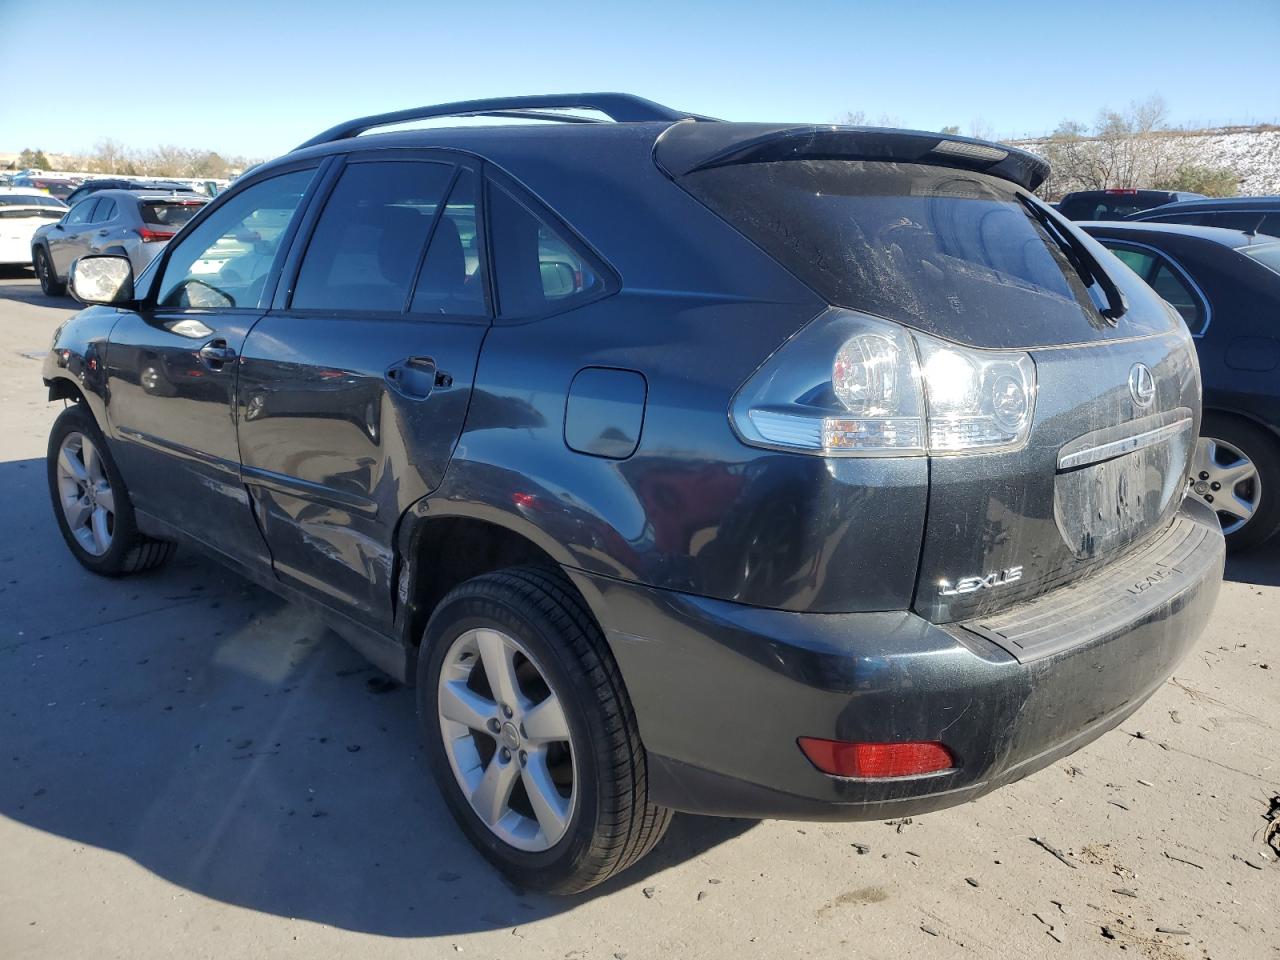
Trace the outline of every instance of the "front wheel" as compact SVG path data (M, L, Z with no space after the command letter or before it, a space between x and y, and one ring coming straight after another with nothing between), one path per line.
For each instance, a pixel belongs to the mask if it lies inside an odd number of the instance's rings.
M592 887L641 859L658 842L670 822L671 812L648 802L645 756L628 696L603 636L572 586L557 572L535 567L517 567L476 577L453 590L436 609L425 632L418 672L418 701L422 733L432 768L452 814L477 848L521 887L566 895Z
M50 435L47 456L48 485L56 520L63 537L75 558L87 569L103 576L121 576L156 568L168 560L174 548L172 543L149 538L138 531L126 485L91 414L79 402L68 407L55 422Z
M33 267L41 286L42 292L47 296L62 296L65 292L65 285L58 281L51 259L45 246L38 246L33 253Z
M1280 529L1280 440L1251 423L1221 414L1205 413L1189 479L1191 492L1208 504L1218 514L1229 550L1244 549L1262 544Z

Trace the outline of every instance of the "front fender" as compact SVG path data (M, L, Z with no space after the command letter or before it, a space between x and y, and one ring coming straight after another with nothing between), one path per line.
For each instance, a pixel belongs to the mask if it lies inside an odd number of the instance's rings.
M49 400L65 398L75 394L82 395L102 431L110 436L108 411L109 397L106 374L106 354L112 329L119 318L120 311L114 308L96 306L87 308L72 316L56 330L50 349L43 362L42 377L49 390Z

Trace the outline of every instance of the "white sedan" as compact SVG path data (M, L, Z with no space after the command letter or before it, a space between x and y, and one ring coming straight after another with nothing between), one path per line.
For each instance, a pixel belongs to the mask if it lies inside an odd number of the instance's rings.
M61 218L67 209L66 205L43 191L29 188L0 188L0 267L14 265L30 265L32 261L31 246L32 236L37 228Z

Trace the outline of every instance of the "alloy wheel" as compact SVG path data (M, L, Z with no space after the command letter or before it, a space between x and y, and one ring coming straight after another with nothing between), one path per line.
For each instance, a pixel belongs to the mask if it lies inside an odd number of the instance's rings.
M114 493L101 454L91 439L81 432L69 432L63 440L58 453L56 472L60 506L69 529L81 547L92 556L102 556L110 549L115 525Z
M579 798L573 741L561 701L540 666L518 641L496 628L477 628L458 635L445 655L438 685L438 718L446 756L458 785L474 812L495 836L517 849L536 853L550 849L566 834Z
M1218 515L1224 534L1231 534L1241 529L1253 518L1261 501L1261 480L1256 466L1244 452L1232 444L1220 439L1203 437L1197 443L1189 481L1191 491L1210 506Z

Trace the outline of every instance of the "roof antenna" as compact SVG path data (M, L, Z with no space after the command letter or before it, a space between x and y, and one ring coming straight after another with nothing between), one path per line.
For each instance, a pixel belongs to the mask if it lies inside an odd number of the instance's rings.
M1245 235L1251 238L1251 241L1256 238L1257 234L1261 227L1263 222L1266 218L1266 214L1263 214L1254 225L1253 227L1245 231Z

